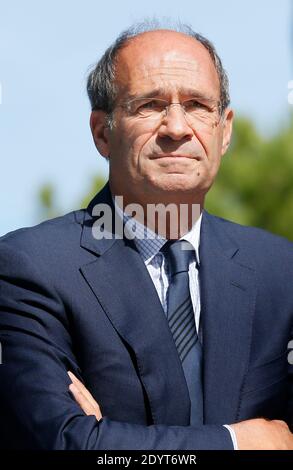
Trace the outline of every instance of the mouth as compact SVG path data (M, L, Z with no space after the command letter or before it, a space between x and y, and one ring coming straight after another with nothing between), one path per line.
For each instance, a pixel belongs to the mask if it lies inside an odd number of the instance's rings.
M179 154L168 154L164 155L155 155L150 158L153 159L177 159L175 160L182 159L191 159L199 161L200 159L200 157L196 156L183 155Z

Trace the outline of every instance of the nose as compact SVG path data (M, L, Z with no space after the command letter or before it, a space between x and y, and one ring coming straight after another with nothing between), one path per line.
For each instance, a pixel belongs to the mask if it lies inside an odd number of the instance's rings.
M172 103L166 108L166 112L161 122L160 127L158 132L159 136L164 138L168 137L175 141L179 141L185 138L191 138L193 134L193 130L188 123L183 109L179 103Z

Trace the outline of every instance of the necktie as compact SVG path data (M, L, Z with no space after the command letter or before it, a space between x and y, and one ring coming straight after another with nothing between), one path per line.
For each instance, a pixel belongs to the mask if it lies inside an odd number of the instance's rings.
M162 249L167 259L170 272L170 280L167 298L168 307L167 318L182 365L188 388L191 402L191 425L203 424L202 373L201 375L202 355L202 349L197 334L189 286L189 266L195 255L194 250L191 244L184 240L179 240L175 241L168 241Z

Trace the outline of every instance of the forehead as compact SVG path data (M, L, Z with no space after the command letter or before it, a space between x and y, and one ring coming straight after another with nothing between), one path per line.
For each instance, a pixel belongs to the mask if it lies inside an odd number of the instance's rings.
M134 38L118 53L116 65L116 82L118 86L119 94L133 96L147 93L157 88L164 89L168 93L179 93L185 89L193 89L216 99L219 95L219 81L216 69L208 51L200 42L184 34L171 31L163 30L144 33Z

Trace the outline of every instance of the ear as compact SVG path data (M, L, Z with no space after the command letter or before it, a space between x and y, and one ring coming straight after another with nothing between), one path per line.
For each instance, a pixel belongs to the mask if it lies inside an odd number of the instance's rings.
M223 136L221 153L222 157L226 152L229 146L231 139L232 135L233 123L234 114L232 110L232 109L229 108L225 110L225 114L223 120Z
M104 111L100 110L95 110L97 111L92 111L90 118L90 125L93 138L96 147L99 152L103 157L108 158L109 156L109 146L108 133L109 131L107 121L107 115Z

